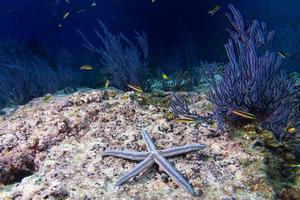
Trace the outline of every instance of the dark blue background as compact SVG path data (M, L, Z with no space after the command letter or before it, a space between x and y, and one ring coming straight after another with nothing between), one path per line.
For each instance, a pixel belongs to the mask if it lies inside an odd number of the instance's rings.
M63 0L1 0L0 5L0 39L16 39L22 41L32 41L52 47L58 48L62 47L71 49L84 50L81 46L82 40L77 33L75 29L80 29L89 39L96 39L92 28L97 27L96 19L100 19L114 32L122 32L127 35L131 36L134 30L143 30L148 34L152 56L158 55L163 51L168 51L179 43L183 41L186 35L191 31L200 49L202 59L207 61L222 60L226 59L223 46L228 37L228 35L225 30L229 26L228 21L224 14L227 10L228 3L233 3L242 13L245 19L250 20L256 18L267 22L269 28L279 31L284 26L290 28L299 27L299 18L300 2L296 0L223 0L156 0L155 4L148 0L96 0L97 6L91 9L92 0L70 0L70 5ZM207 11L218 4L222 6L221 10L213 16L208 15ZM65 12L70 12L70 15L64 20L62 19ZM82 13L75 13L79 9L87 9ZM60 22L63 26L59 27Z

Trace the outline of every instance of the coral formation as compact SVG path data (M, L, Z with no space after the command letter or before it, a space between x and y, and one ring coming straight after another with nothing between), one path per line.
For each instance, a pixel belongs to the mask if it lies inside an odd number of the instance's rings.
M171 93L172 99L170 109L171 107L171 111L175 117L179 117L181 116L187 119L191 119L196 121L197 123L210 122L212 117L212 116L209 112L206 116L197 114L196 111L190 111L187 101L182 97L173 93Z
M16 105L25 103L33 98L45 95L47 93L51 93L66 87L78 87L80 78L78 71L70 61L72 59L71 55L68 51L64 50L59 51L58 53L52 54L46 50L41 50L42 47L30 48L25 44L19 43L12 41L5 42L2 42L0 48L0 61L1 65L0 70L0 107Z
M112 199L124 199L132 196L137 199L186 199L191 197L184 190L195 197L203 199L299 199L300 178L299 174L300 146L299 142L300 116L300 86L296 84L294 77L285 73L281 68L281 58L288 58L281 52L276 52L273 48L274 31L268 31L265 23L261 23L255 20L247 26L241 14L233 5L229 5L230 13L225 13L234 29L229 31L230 37L225 45L226 54L229 62L223 66L219 63L205 63L201 61L194 41L190 38L172 54L159 73L163 78L150 77L150 67L157 72L155 61L150 61L147 35L143 32L135 32L135 42L131 40L121 33L115 35L99 20L101 31L95 29L96 37L101 43L99 47L87 39L82 32L77 30L84 42L83 46L95 55L88 58L89 62L83 64L85 68L79 68L79 62L64 50L53 54L39 47L1 43L0 48L0 106L7 104L21 104L37 96L42 96L16 108L1 110L0 123L0 199ZM91 77L98 81L99 76L105 81L104 90L92 90L85 88L78 92L74 92L73 87L79 86L81 81L88 85ZM101 61L97 72L92 65L97 63L93 59ZM64 91L54 94L46 94L66 87ZM220 9L221 5L216 5L213 16ZM136 166L128 160L141 161ZM210 85L209 91L199 89ZM133 91L127 93L128 85ZM64 20L71 13L67 11ZM85 76L91 70L92 76ZM188 93L174 93L184 90ZM124 158L116 159L109 156ZM130 150L116 150L117 148ZM157 88L159 92L152 91Z
M100 48L96 47L84 36L82 32L78 31L85 43L82 45L89 50L96 53L100 56L101 63L105 67L107 72L111 78L111 80L114 86L120 89L126 89L128 84L138 85L143 88L143 90L147 91L151 90L151 83L148 76L148 54L149 48L146 34L143 32L135 32L138 45L136 45L121 33L114 36L101 21L98 21L103 33L102 35L96 28L95 31L97 36L100 40L102 45Z
M167 159L187 179L201 199L218 199L222 198L251 199L259 198L264 199L274 199L272 189L268 183L264 171L264 159L262 154L252 149L246 150L241 141L230 140L224 136L208 138L217 129L200 127L196 130L191 126L164 119L163 113L166 108L150 104L143 105L129 97L133 92L122 92L114 90L101 91L97 90L88 91L66 95L53 96L51 100L44 102L43 98L35 99L24 106L20 106L18 110L10 115L5 117L0 125L0 146L3 147L0 152L1 166L1 178L6 177L13 178L15 174L13 170L18 166L26 165L26 160L18 159L21 154L30 156L35 169L30 172L34 175L23 178L21 182L1 188L0 199L9 196L16 199L41 199L45 198L96 199L100 197L104 199L122 199L131 196L142 199L164 199L168 198L177 199L186 199L191 197L180 188L160 169L151 168L140 176L136 176L135 181L118 188L114 184L119 177L135 166L134 162L108 157L104 159L100 155L107 149L131 149L138 152L147 151L139 132L143 129L150 133L159 150L194 143L202 143L208 146L201 151ZM182 93L192 104L190 108L192 110L208 103L204 94L199 95L195 93ZM259 182L259 187L256 191L251 189ZM150 98L151 94L142 94L145 99ZM164 101L165 95L161 95L160 99ZM24 168L19 167L19 173ZM117 169L111 166L119 166Z
M220 82L215 82L212 71L206 71L205 75L211 86L210 95L210 100L215 106L215 115L220 127L222 128L223 118L236 119L230 112L234 110L240 110L252 113L256 116L258 122L264 128L273 131L275 138L280 139L284 130L287 126L288 119L292 110L291 99L299 90L295 88L294 80L286 75L280 68L281 59L272 49L272 42L274 35L274 31L268 32L265 24L254 20L249 27L245 27L243 19L240 13L232 5L228 5L233 15L227 14L227 16L234 29L229 31L231 37L225 47L229 61L221 74L221 78Z
M163 79L160 81L162 86L162 90L167 91L192 91L195 87L199 86L202 81L202 78L199 69L204 64L200 60L195 54L194 47L196 45L188 43L182 47L177 49L173 50L165 61L163 61L163 66L158 70L160 75L162 71L168 74L169 78L168 80Z

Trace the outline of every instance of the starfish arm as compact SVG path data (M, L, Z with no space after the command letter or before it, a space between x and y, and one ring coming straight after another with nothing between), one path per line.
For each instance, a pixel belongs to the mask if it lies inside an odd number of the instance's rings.
M158 152L161 156L166 157L170 157L187 153L198 150L202 150L202 149L206 148L206 145L202 144L192 144L190 145L186 145L181 147L171 148L163 150L158 150Z
M147 158L134 167L131 171L126 174L122 176L117 180L116 185L119 186L121 185L128 180L137 175L146 169L150 167L154 163L153 154L150 154Z
M143 152L126 151L112 150L107 150L102 153L102 156L112 156L116 157L123 158L136 161L140 161L146 159L150 154L151 153Z
M142 136L146 144L148 150L151 151L156 151L156 147L155 145L151 139L148 133L144 131L142 131Z
M172 166L165 158L160 155L156 153L154 156L154 159L157 164L171 177L173 181L177 183L178 185L182 187L186 190L192 195L197 195L192 187L177 170L173 167Z

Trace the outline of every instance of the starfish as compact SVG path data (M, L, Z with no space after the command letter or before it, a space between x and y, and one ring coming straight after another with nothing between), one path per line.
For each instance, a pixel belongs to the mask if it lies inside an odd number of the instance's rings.
M196 194L192 187L184 178L165 158L171 157L187 153L192 151L205 149L206 145L202 144L193 144L187 145L180 147L171 148L162 150L158 150L153 142L150 137L149 134L142 130L142 136L147 146L148 152L121 151L117 150L105 150L101 156L113 156L141 162L134 167L131 171L124 175L119 178L116 183L116 186L119 186L133 177L138 175L143 171L150 167L155 163L156 163L170 176L173 181L186 190L192 195L195 196Z

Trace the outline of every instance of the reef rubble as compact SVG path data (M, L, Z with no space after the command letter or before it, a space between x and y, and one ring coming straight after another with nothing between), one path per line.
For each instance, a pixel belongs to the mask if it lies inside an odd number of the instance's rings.
M250 147L246 141L230 139L225 134L218 137L216 127L209 125L205 127L200 126L196 128L191 124L178 123L165 117L171 99L169 93L153 94L139 94L114 90L89 90L66 95L52 95L51 99L46 101L42 98L37 98L25 105L19 106L17 110L6 116L2 116L0 122L0 199L10 198L23 200L58 199L188 199L192 197L169 178L164 171L155 165L119 188L114 185L117 179L135 166L135 162L112 157L102 158L101 154L106 149L124 149L138 151L145 151L146 147L140 134L141 130L146 130L154 140L158 149L170 148L176 146L181 146L192 143L199 143L207 145L206 149L168 159L171 163L189 182L197 193L196 199L274 199L274 193L266 177L263 153ZM205 112L211 108L204 94L184 93L197 111Z

